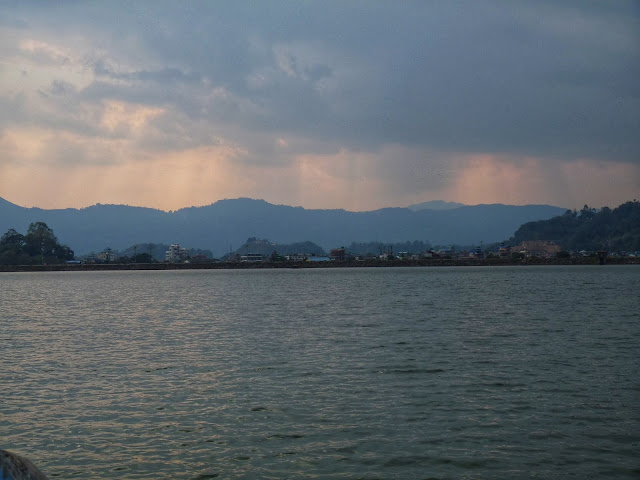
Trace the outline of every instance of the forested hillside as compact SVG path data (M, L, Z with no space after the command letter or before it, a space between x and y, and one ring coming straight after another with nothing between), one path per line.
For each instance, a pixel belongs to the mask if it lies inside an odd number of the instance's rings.
M302 253L320 256L326 255L326 253L321 247L310 241L298 242L291 244L276 244L266 239L262 239L251 237L239 248L233 253L237 255L245 255L251 253L257 253L267 257L276 252L281 255L286 255Z
M512 245L518 245L527 240L541 240L554 241L566 250L584 250L593 251L603 249L611 251L640 251L640 201L634 200L623 204L614 209L604 207L598 211L585 205L579 212L575 210L567 210L564 214L550 219L525 223L516 232L510 241Z
M208 249L217 257L228 253L250 237L266 238L278 244L289 244L311 240L326 251L355 242L380 242L386 244L417 240L435 245L469 245L502 241L510 236L525 222L551 218L564 212L563 208L546 205L485 205L463 206L446 210L391 208L362 212L351 212L337 209L323 210L271 204L263 200L242 198L223 200L207 206L186 208L171 212L120 205L96 205L81 209L46 210L37 208L24 208L0 199L0 233L8 229L25 230L30 222L44 222L56 231L61 243L71 246L79 255L99 252L108 247L114 250L122 250L132 245L153 243L169 245L175 243L194 249Z

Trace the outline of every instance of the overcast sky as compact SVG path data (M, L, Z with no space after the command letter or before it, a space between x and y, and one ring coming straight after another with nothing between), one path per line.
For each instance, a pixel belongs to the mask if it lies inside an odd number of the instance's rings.
M375 209L440 199L465 203L552 204L570 208L612 206L640 197L640 1L408 1L120 1L0 1L0 197L20 205L47 208L82 207L97 203L129 204L172 210L187 206L209 204L224 198L248 197L309 208Z

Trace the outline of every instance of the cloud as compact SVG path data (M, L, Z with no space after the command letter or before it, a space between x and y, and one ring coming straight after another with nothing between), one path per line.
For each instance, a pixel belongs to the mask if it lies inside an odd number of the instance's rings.
M203 148L183 151L179 153L170 152L129 162L119 156L123 148L118 149L118 144L93 145L98 158L108 158L109 153L119 160L103 163L83 160L63 169L54 162L31 164L30 156L39 154L40 149L56 146L53 156L64 155L70 158L84 159L90 153L89 146L76 138L65 138L59 143L52 138L42 135L36 137L22 162L14 164L0 163L0 191L20 205L27 206L48 204L48 208L65 208L69 206L84 206L97 203L107 203L141 205L169 210L177 206L210 204L211 195L221 198L240 196L239 192L252 187L264 177L257 172L242 173L232 168L232 161L237 152L226 146ZM4 138L0 144L0 148L6 149L6 144L10 139ZM35 132L30 132L33 140Z
M502 196L519 203L546 196L565 204L581 193L567 172L579 164L590 174L612 176L624 171L635 188L640 157L640 10L634 2L543 1L532 4L496 2L468 3L326 1L293 3L275 0L266 7L263 2L111 2L107 3L43 2L36 8L21 4L5 4L6 20L0 23L0 145L3 165L118 166L162 162L170 155L193 159L194 153L223 148L235 152L226 159L227 179L236 183L239 196L258 196L258 192L314 205L344 202L357 208L431 199L436 195L457 195L475 202ZM243 181L255 174L280 186L272 192L258 182ZM629 191L625 183L611 180L610 187Z
M65 65L71 63L72 59L69 52L68 52L63 49L49 43L32 39L27 39L22 41L19 47L24 56L24 58L33 63L41 65Z

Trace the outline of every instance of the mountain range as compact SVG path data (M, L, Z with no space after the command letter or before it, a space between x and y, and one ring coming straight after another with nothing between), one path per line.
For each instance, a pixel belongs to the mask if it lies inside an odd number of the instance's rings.
M108 247L119 250L141 243L177 243L190 248L208 249L217 257L238 248L250 237L264 238L277 243L314 242L326 250L355 242L399 242L417 240L428 242L434 245L477 245L482 241L489 243L507 240L523 223L551 218L566 212L564 208L546 205L517 206L497 204L471 206L438 202L415 205L405 208L387 208L363 212L353 212L340 209L323 210L271 204L263 200L244 198L222 200L207 206L185 208L169 212L150 208L99 204L84 208L53 209L27 208L19 206L0 198L0 235L12 227L23 234L32 222L41 221L46 223L55 233L61 243L70 246L78 255L100 251Z

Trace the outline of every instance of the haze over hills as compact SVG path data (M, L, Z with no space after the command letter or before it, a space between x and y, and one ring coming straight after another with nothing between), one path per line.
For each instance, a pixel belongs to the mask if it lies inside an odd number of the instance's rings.
M0 235L11 228L24 233L31 222L43 221L54 231L61 243L68 245L79 255L100 251L107 247L121 250L138 243L177 243L190 248L208 249L217 257L237 248L250 237L265 238L277 243L314 242L326 250L355 242L398 242L420 240L436 245L456 244L469 245L502 241L511 237L521 224L532 221L547 219L566 212L564 208L546 205L513 206L500 204L467 206L445 209L386 208L368 212L352 212L339 209L322 210L271 204L263 200L244 198L221 200L208 206L184 208L170 213L150 208L99 204L79 209L59 209L51 210L21 207L0 198Z
M439 200L434 201L425 202L418 204L411 205L407 207L407 208L413 211L426 210L424 209L437 210L449 210L465 206L464 204L455 202L447 202Z

